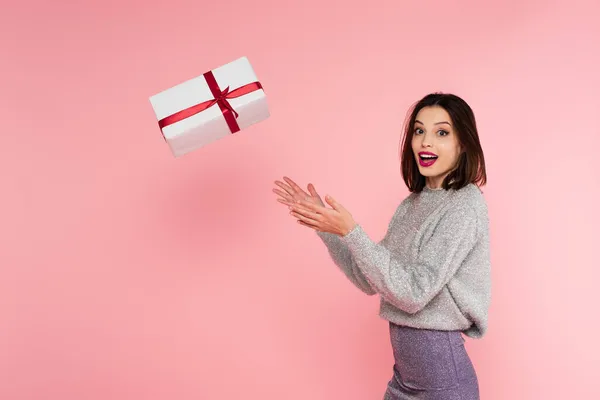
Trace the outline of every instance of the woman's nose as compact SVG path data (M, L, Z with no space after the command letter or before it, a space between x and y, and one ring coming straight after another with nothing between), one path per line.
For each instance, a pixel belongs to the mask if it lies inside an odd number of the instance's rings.
M429 147L431 146L429 138L425 135L424 134L421 140L421 146L424 147Z

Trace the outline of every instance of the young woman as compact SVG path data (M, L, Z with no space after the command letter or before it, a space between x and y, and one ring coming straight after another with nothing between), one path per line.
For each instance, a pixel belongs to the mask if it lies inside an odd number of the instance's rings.
M468 400L479 399L478 378L465 348L462 333L471 338L482 338L486 332L491 293L489 240L487 207L479 187L486 184L485 163L473 112L467 103L456 95L435 93L426 96L414 106L404 132L401 161L403 179L411 193L397 207L382 241L374 243L344 207L328 195L325 199L331 208L326 207L312 184L308 184L308 194L287 177L274 183L283 190L273 189L280 197L278 201L289 206L291 215L302 225L314 229L325 244L334 262L356 287L368 295L378 294L380 298L380 316L389 322L391 341L395 361L384 399L389 400L411 399Z

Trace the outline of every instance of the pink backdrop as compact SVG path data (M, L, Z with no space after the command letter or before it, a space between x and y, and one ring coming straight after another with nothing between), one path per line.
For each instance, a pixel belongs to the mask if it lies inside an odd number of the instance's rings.
M3 128L0 165L2 171L0 281L0 399L39 399L380 399L393 369L386 323L377 317L378 297L366 297L351 285L330 260L325 247L313 232L295 223L271 191L274 180L286 175L336 197L376 241L382 237L395 207L407 193L399 174L398 148L401 124L409 105L430 91L452 91L464 97L476 111L489 172L489 185L484 189L491 213L493 292L489 334L481 341L466 341L480 380L482 399L581 399L596 395L600 361L598 297L597 231L600 184L596 152L600 144L600 30L598 1L507 1L492 5L478 1L374 2L351 5L346 1L127 1L112 0L92 3L23 1L4 6L0 15L0 118ZM177 160L173 158L159 133L148 96L244 55L248 57L267 91L272 117L261 124Z

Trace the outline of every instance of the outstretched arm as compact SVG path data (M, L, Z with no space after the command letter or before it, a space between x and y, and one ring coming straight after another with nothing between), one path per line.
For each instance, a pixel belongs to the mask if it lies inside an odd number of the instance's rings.
M316 231L318 235L324 242L333 261L352 283L363 292L368 295L373 295L378 292L369 282L357 264L355 258L349 248L347 243L339 235L327 232ZM382 240L377 244L382 247L392 232L393 221L406 210L406 202L403 202L396 210L388 226L387 232Z

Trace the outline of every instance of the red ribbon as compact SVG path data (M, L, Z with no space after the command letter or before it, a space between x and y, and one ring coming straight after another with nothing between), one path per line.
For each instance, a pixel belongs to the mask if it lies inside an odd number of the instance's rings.
M234 133L240 130L239 126L235 120L239 116L228 101L228 99L236 98L263 88L260 82L253 82L240 87L232 91L229 91L229 86L223 90L220 89L212 72L208 71L203 75L211 91L214 98L199 104L192 106L168 116L158 121L159 126L161 130L165 127L190 117L203 111L216 104L218 104L222 112L231 132Z

